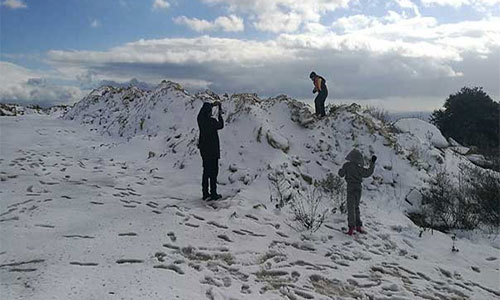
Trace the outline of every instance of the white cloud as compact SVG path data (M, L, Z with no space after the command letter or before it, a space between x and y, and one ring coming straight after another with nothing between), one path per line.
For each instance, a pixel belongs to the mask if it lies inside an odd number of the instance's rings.
M215 26L214 23L210 22L209 21L195 18L189 18L185 16L181 16L173 19L173 21L177 24L181 25L185 25L192 29L193 30L199 32L201 32L209 30L213 30Z
M253 25L259 30L277 33L282 32L294 32L300 29L301 26L307 23L317 23L325 13L333 11L341 7L347 7L350 2L356 2L356 0L333 0L311 1L283 0L201 0L209 4L215 4L227 6L230 11L245 13L250 19L254 20Z
M244 26L243 19L240 18L234 15L230 15L228 16L223 16L216 18L215 22L214 22L216 26L222 28L222 30L227 31L242 31L244 30Z
M96 28L101 26L101 22L100 24L99 20L95 19L91 22L90 26L93 28Z
M195 38L170 38L154 40L140 40L136 42L128 43L123 46L110 49L109 51L51 51L48 53L49 59L56 63L70 64L74 65L92 63L143 63L160 64L164 63L181 64L187 64L194 63L199 64L211 62L246 64L252 64L259 61L275 60L281 58L292 58L291 51L281 47L274 41L269 41L265 42L233 39L225 38L216 38L208 36L202 36Z
M409 9L413 10L416 16L420 16L420 13L417 5L411 1L409 0L395 0L395 1L400 7Z
M27 6L23 1L19 0L6 0L2 2L2 6L4 6L11 9L18 9L27 8Z
M420 0L423 5L426 6L450 6L456 8L463 6L489 7L493 6L498 5L500 4L500 0Z
M174 18L174 22L177 24L185 25L195 31L200 32L208 31L213 30L222 30L228 32L235 32L244 30L244 24L242 19L234 15L227 16L223 16L216 18L213 22L201 19L193 18L189 18L185 16L182 16Z
M164 0L154 0L153 4L152 5L153 9L166 9L170 7L170 3Z
M28 104L33 103L42 105L67 104L77 101L86 93L75 86L56 85L51 82L51 78L46 76L46 72L41 72L28 69L9 62L0 61L0 72L3 76L0 76L0 102Z
M377 18L369 16L363 15L357 14L359 15L354 15L346 17L342 17L338 19L332 23L332 27L336 29L340 29L346 32L351 32L360 30L368 27L372 27L378 24L380 24Z

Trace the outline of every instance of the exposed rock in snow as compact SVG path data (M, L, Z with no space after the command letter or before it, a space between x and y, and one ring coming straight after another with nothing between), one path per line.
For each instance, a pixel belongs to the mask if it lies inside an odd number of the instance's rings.
M0 116L15 116L16 114L16 110L14 105L11 105L0 103Z
M271 130L266 130L266 138L269 144L274 148L279 149L286 153L287 153L290 148L289 142L288 139L287 139L276 132L272 132Z
M479 166L484 167L489 167L491 164L491 162L486 159L483 155L477 154L468 154L470 155L466 155L466 156L470 161Z
M300 125L305 127L310 124L314 122L314 116L310 109L309 108L305 103L297 102L296 103L295 101L290 103L291 115L291 120L300 124ZM279 96L279 97L287 99L287 97L283 95L281 96Z
M448 141L451 147L449 148L452 150L458 153L463 155L467 154L470 150L470 148L463 146L453 139L452 137L448 138Z
M414 118L408 118L406 119L401 119L394 123L395 127L403 132L409 132L416 136L423 144L430 144L435 147L440 148L445 148L449 146L448 142L441 133L438 128L431 124L422 120Z
M407 194L405 200L410 206L407 210L408 213L414 212L418 212L421 206L423 197L421 192L416 188L414 188Z
M0 103L0 116L12 116L35 115L47 115L58 118L66 114L70 107L66 105L60 105L54 106L47 108L42 108L38 106L34 105L29 105L25 106L17 104L8 104Z

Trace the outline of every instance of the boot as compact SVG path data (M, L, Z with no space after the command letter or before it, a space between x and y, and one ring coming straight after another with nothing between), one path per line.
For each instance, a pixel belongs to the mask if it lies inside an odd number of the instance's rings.
M223 197L219 194L211 194L210 196L210 200L217 200L222 198Z
M203 195L202 199L205 200L209 199L210 198L210 194L206 193L208 194L203 194Z
M362 234L366 234L366 232L362 226L357 226L356 229L356 231Z
M347 233L346 234L350 236L353 236L355 232L354 231L354 227L349 227L349 229Z

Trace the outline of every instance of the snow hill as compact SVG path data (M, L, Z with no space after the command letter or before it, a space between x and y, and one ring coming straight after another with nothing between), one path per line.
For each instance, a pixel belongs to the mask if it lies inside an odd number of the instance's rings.
M155 89L101 87L80 101L60 119L45 114L0 119L2 130L1 156L0 269L0 293L10 299L102 299L106 298L141 299L498 299L499 244L473 233L456 241L459 252L451 252L452 241L448 235L438 232L422 232L404 215L419 208L419 198L415 191L426 185L431 175L441 170L457 175L459 163L470 163L462 147L446 140L434 126L419 120L405 119L389 127L356 104L329 107L327 118L316 120L307 105L284 95L263 100L253 94L219 95L209 91L192 95L174 82L163 82ZM347 217L339 213L329 214L324 225L314 234L293 230L293 213L288 205L279 210L270 201L270 178L283 173L291 193L310 187L313 182L336 173L354 146L367 157L378 155L374 176L364 181L361 212L368 234L349 238L341 232ZM221 100L226 128L220 131L221 149L219 188L225 199L209 205L201 200L201 160L196 146L198 134L196 117L203 101ZM337 202L326 198L325 208L335 207ZM34 133L32 123L40 124Z

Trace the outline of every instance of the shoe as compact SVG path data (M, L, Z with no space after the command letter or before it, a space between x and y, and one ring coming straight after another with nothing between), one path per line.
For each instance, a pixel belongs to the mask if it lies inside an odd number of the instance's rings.
M204 194L202 198L204 200L208 200L206 199L210 198L210 194Z
M347 231L346 233L347 235L352 236L355 234L354 229L354 227L349 227L348 233Z
M222 195L218 194L213 194L210 196L210 200L217 200L222 198Z
M357 226L356 229L356 231L362 234L366 234L366 232L362 226Z

